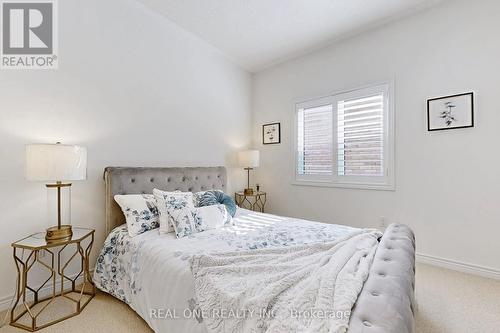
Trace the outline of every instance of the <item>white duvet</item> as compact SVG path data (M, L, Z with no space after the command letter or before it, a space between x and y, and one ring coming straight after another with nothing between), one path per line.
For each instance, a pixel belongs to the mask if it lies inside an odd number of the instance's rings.
M263 314L256 313L250 314L249 309L241 308L239 312L215 311L198 303L194 277L190 265L190 261L203 255L217 256L221 252L232 253L239 251L243 256L251 250L265 251L283 249L299 249L302 244L312 244L308 248L318 249L316 256L321 257L319 253L327 248L358 235L368 235L376 240L378 233L338 225L319 223L267 214L257 213L240 209L235 219L235 226L207 231L177 240L173 234L161 234L155 229L132 238L128 234L125 226L116 227L107 238L99 256L94 273L94 281L97 287L129 304L156 332L207 332L207 323L211 324L209 331L217 331L213 326L214 322L227 323L237 317L248 323ZM365 278L363 270L344 270L351 276L358 274L361 285L358 289L353 289L356 297ZM353 251L358 255L365 250L370 259L370 243L360 251ZM228 283L227 290L231 290L230 283L239 283L237 279L226 279L224 283ZM229 325L227 330L217 330L223 332L232 332ZM352 305L346 304L341 310ZM339 269L331 265L332 270ZM332 274L328 269L324 273ZM219 283L219 289L225 290ZM337 283L336 288L343 287ZM315 246L311 243L322 243ZM255 332L263 331L256 328ZM197 265L198 269L204 266Z

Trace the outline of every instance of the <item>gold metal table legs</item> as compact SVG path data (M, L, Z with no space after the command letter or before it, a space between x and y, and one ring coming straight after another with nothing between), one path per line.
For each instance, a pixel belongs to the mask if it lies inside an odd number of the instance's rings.
M62 243L60 249L55 248L29 249L13 248L13 255L18 275L16 290L15 302L11 311L10 325L33 332L79 314L95 295L95 287L92 281L89 269L89 256L94 240L94 235L92 232L89 244L83 249L81 241L69 243ZM41 316L50 311L50 305L63 298L74 304L74 309L60 316L55 315L56 319L46 320L41 320ZM49 276L39 287L35 288L30 286L28 279L29 272L37 266L48 271ZM71 278L66 274L70 264L76 258L80 258L80 272ZM65 261L61 255L64 249L75 246L75 250L69 258ZM22 251L30 252L25 260L18 255ZM79 288L76 286L78 279L83 276L83 282ZM46 297L40 298L41 292L50 294ZM47 256L41 256L43 250ZM69 283L71 288L67 288Z
M263 192L259 192L252 195L246 195L242 193L235 193L235 201L238 206L242 208L246 208L247 209L264 213L264 209L267 198L267 194Z

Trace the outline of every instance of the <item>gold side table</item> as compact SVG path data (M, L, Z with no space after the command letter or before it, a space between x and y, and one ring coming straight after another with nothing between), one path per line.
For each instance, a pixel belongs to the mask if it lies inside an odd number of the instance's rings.
M96 290L91 278L89 267L89 257L94 240L95 230L83 228L74 227L71 239L53 243L45 241L45 232L34 234L13 243L13 255L18 274L15 302L11 310L10 325L33 332L79 314L95 295ZM40 268L48 271L49 277L38 287L29 286L28 276L31 269L37 266L35 262L39 264ZM57 302L63 302L70 306L61 307L68 310L52 319L47 317L46 312L54 316L50 305ZM67 275L68 266L77 257L80 262L80 272L75 276L71 277ZM70 248L75 247L67 261L60 257L66 248ZM41 290L50 289L50 296L40 298ZM76 281L83 276L83 283L79 291L76 286ZM28 251L26 259L24 261L24 251ZM32 292L32 301L30 296L27 292ZM71 288L64 288L69 284ZM81 243L86 243L85 248ZM73 311L71 305L75 306ZM19 256L21 251L23 255Z
M245 208L250 210L264 212L265 204L267 200L267 196L266 192L255 192L250 195L246 194L242 191L235 193L235 201L237 205L241 208Z

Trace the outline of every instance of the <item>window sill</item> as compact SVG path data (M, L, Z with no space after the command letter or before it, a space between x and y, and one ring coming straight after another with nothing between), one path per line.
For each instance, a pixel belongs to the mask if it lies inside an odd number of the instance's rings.
M372 190L387 191L395 191L395 184L377 184L355 183L335 183L331 182L311 181L304 181L294 180L291 184L295 186L323 187L337 188L354 189Z

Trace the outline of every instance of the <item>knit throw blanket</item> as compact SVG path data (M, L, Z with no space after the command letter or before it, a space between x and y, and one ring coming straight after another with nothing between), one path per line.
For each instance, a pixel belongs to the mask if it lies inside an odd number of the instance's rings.
M348 327L350 313L369 273L381 233L377 231L360 229L334 241L279 248L268 248L256 250L198 255L191 257L191 269L194 275L196 295L200 312L209 332L231 333L236 332L345 332Z

